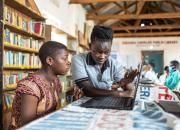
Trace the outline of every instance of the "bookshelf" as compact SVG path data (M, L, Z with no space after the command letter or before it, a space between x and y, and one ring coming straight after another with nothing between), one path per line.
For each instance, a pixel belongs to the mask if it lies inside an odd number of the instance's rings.
M3 84L3 80L2 82L3 76L3 61L2 63L3 56L3 52L2 54L3 50L3 44L2 46L3 40L3 23L0 21L0 60L1 58L0 63L0 128L3 128L3 115L2 117L3 113L3 86L2 88ZM2 20L3 18L3 13L2 15L3 9L3 7L4 5L2 0L0 2L0 20Z
M41 16L41 15L34 1L35 0L1 0L0 3L0 44L1 42L0 51L0 60L1 58L0 67L1 67L0 74L0 80L1 88L0 86L1 95L0 101L1 119L1 128L7 129L10 121L12 105L13 100L17 82L28 75L30 73L40 68L41 66L40 62L37 55L39 49L43 43L45 39L45 18Z
M80 53L87 52L89 49L88 40L84 35L82 32L78 31L78 40L79 44L78 49L78 53Z

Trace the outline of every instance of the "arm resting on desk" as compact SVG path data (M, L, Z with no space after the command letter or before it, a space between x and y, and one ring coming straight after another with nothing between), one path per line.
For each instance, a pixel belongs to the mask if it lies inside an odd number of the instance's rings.
M105 96L109 96L124 97L132 97L133 95L132 96L133 90L131 89L129 89L125 91L121 91L109 90L101 89L93 87L93 86L89 80L85 80L87 81L81 81L76 84L80 87L78 88L81 88L82 89L85 95L91 97ZM130 84L128 84L128 86L132 85ZM127 88L131 88L132 87L127 87Z

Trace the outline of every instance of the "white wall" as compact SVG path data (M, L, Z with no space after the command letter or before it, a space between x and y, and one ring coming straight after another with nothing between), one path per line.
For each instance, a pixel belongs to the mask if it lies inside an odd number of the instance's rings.
M159 50L163 50L164 52L164 65L168 65L170 61L175 59L179 61L180 61L180 37L148 37L146 38L115 38L113 41L112 51L118 52L120 56L120 62L124 65L126 65L136 67L139 61L140 62L141 60L141 51L148 51Z
M80 5L74 4L69 4L69 0L35 0L36 3L42 15L47 18L46 22L47 24L51 24L61 29L67 33L72 34L70 35L75 36L75 35L76 25L79 31L84 32L84 28L85 16L86 12L84 8ZM56 3L58 4L53 4Z

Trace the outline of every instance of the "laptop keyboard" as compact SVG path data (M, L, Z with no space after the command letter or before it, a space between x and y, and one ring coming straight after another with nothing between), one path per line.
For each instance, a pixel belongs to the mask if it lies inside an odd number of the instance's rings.
M132 107L133 103L133 99L132 98L114 97L95 97L97 98L93 98L86 102L81 105L82 107L93 108L109 109L120 109L127 110L132 109L133 105Z

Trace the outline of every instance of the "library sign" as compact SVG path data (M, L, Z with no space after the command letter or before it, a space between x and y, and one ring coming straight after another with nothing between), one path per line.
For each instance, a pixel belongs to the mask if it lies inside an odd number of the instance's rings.
M176 40L143 40L135 41L137 40L133 40L131 41L122 41L122 44L125 45L136 45L138 47L150 47L148 46L159 47L161 45L172 45L180 43L180 41Z

